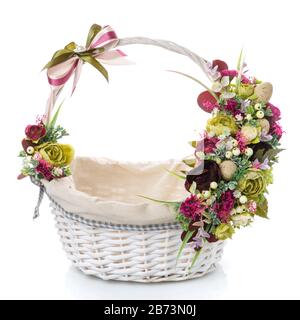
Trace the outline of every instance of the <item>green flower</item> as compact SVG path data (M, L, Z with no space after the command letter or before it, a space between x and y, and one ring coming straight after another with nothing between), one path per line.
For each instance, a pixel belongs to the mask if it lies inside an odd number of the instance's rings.
M241 84L238 89L238 95L243 98L246 98L251 96L254 92L254 87L253 85L245 84Z
M265 177L261 171L256 169L251 169L239 180L238 185L238 187L241 192L249 198L256 198L265 191L266 185Z
M234 134L236 133L238 129L235 121L233 117L229 115L222 113L219 112L216 116L208 120L206 128L207 132L213 134L217 136L224 134Z
M70 164L74 157L74 151L73 147L67 144L62 144L47 142L35 147L35 150L39 152L44 160L45 160L49 163L55 166L61 167Z
M233 215L231 218L231 220L234 226L238 228L242 226L246 226L250 224L252 221L252 217L250 213L246 212L247 213Z
M221 223L223 224L218 225L215 230L215 235L217 239L221 240L225 240L229 238L231 238L234 233L234 231L233 227L229 224Z

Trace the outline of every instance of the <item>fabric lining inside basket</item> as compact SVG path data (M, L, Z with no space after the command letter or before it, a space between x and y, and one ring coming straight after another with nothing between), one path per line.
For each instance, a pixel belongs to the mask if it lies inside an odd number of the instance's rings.
M52 182L43 181L47 191L65 210L79 214L85 218L92 219L104 222L123 224L135 224L137 225L148 224L171 223L175 221L175 212L165 205L153 202L138 196L139 195L167 201L181 201L186 197L187 193L184 187L184 180L179 179L170 174L167 169L178 173L182 170L187 168L182 162L174 160L169 160L162 162L141 162L137 163L116 161L105 158L99 158L77 157L72 164L72 176L61 179L50 181Z

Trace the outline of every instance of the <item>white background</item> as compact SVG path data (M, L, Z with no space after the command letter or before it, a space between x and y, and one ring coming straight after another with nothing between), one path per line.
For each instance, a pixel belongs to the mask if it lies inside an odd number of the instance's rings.
M126 299L170 299L232 299L300 298L299 286L300 282L299 236L300 224L299 197L299 130L300 126L299 97L299 35L300 25L298 1L154 1L92 1L88 0L80 1L17 1L11 0L2 3L0 11L0 53L1 123L0 127L1 145L0 170L1 187L0 256L0 298L35 299L55 298ZM258 219L252 227L239 231L226 247L223 259L217 270L204 278L185 282L148 285L103 281L85 276L73 268L65 256L55 230L53 218L45 201L41 210L41 217L33 223L32 215L38 191L28 180L16 181L21 162L16 158L25 126L34 121L37 114L42 114L49 90L45 74L39 72L55 51L71 41L83 44L89 28L92 23L109 24L114 27L120 37L143 36L172 40L209 59L220 58L226 60L234 69L241 46L246 49L248 66L258 78L273 82L274 88L273 103L281 107L283 115L282 123L286 132L283 142L287 151L281 154L280 163L275 170L275 184L270 188L269 203L269 221ZM196 99L202 88L188 79L165 71L171 69L183 71L205 80L200 69L186 58L154 47L129 46L122 48L136 64L132 66L108 66L111 81L108 86L93 67L85 65L78 87L72 98L66 100L60 120L72 135L65 140L73 144L78 154L110 157L116 159L139 160L161 160L169 158L182 158L192 151L186 142L195 138L195 133L203 128L208 116L197 107ZM69 91L67 87L62 96L69 97Z

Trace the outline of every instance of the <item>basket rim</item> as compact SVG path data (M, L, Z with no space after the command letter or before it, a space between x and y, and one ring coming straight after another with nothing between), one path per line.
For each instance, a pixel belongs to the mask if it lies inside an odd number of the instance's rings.
M168 230L181 229L180 223L176 222L172 223L150 224L139 225L129 224L118 224L114 223L97 221L92 219L84 218L78 213L69 212L62 207L58 202L54 200L52 196L48 194L47 190L41 182L31 177L32 183L40 188L40 193L37 206L36 207L37 212L44 196L45 193L50 201L50 205L52 208L54 207L58 210L67 218L76 222L95 228L105 228L114 230L139 231L147 231Z

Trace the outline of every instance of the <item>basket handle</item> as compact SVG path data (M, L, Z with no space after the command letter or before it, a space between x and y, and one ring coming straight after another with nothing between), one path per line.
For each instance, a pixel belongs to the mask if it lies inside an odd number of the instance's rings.
M134 44L152 45L154 46L161 47L168 50L188 57L189 58L198 65L209 79L212 80L211 76L208 72L207 60L204 59L188 49L175 43L171 41L164 40L158 39L153 39L145 37L129 37L121 39L120 39L118 43L118 46L124 46Z
M47 75L51 90L47 103L45 113L45 120L47 124L50 121L51 115L57 99L66 82L74 73L73 87L72 92L75 90L81 71L83 63L87 62L99 70L108 81L108 75L106 70L97 59L101 59L101 54L104 59L106 51L117 47L132 44L154 45L177 53L188 57L199 66L207 77L213 81L211 71L208 61L182 46L170 41L153 39L145 37L133 37L118 39L115 33L111 27L107 26L102 29L97 25L93 25L89 31L92 35L96 32L92 45L88 43L85 47L76 45L76 42L71 42L63 49L56 51L52 58L44 68L47 69ZM108 56L119 56L123 54L120 50L113 50L112 54L105 57L109 60Z

